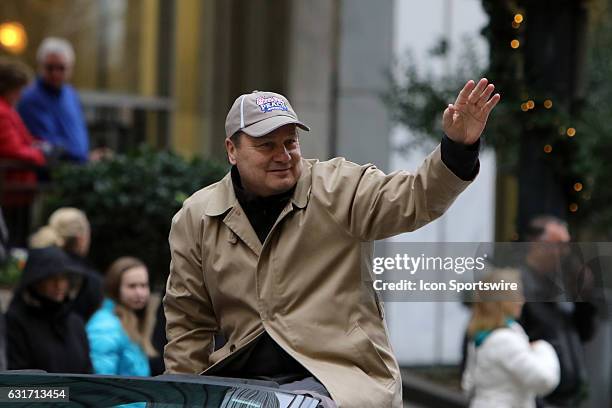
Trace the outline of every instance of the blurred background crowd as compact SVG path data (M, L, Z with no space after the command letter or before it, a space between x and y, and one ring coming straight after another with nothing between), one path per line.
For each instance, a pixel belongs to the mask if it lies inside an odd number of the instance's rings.
M0 3L0 203L2 210L0 287L5 346L0 368L35 368L55 372L151 375L163 373L164 318L160 302L169 265L167 238L172 216L191 193L220 179L228 169L223 144L225 115L235 96L256 89L283 92L312 131L300 140L303 156L322 159L341 156L358 163L373 163L383 170L414 169L441 138L440 113L466 80L487 76L503 96L485 131L479 177L442 218L415 233L394 238L406 242L476 242L517 241L537 243L606 242L612 239L612 184L608 183L612 143L612 4L607 0L435 0L421 3L404 0L5 0ZM522 390L542 406L612 407L612 329L610 325L610 263L602 262L579 284L584 296L565 301L531 302L528 294L551 269L577 269L559 248L533 246L514 267L525 287L527 302L517 311L499 303L498 312L465 307L459 297L456 302L387 303L389 333L404 375L407 406L468 406L460 384L469 390L496 370L492 365L483 372L469 365L471 346L476 350L499 324L499 310L520 324L531 344L543 340L552 345L561 366L555 386L545 374L532 381L541 387Z

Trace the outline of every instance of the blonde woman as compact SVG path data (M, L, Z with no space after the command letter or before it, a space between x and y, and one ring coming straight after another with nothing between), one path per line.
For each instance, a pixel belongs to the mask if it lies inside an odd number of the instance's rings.
M30 247L36 247L57 246L68 252L84 257L89 253L91 238L91 231L89 221L85 213L77 208L71 207L63 207L54 211L50 216L47 225L39 229L30 239Z
M91 230L89 221L85 213L77 208L69 207L62 207L53 212L49 218L48 224L42 227L30 237L30 248L42 248L50 246L56 246L64 250L74 262L78 264L86 273L86 278L80 291L74 303L74 310L80 315L85 323L99 307L103 299L102 278L100 274L91 267L86 258L90 248L91 238Z
M111 264L106 274L105 281L105 289L107 297L104 301L101 309L93 315L86 327L90 346L90 354L95 374L138 376L150 376L149 357L155 357L157 353L151 343L151 337L155 322L155 314L158 304L152 301L150 294L147 268L143 262L136 258L130 257L121 257Z
M477 295L477 302L473 304L473 313L468 328L469 343L466 367L462 380L462 387L471 397L470 408L535 408L535 396L549 394L559 383L559 362L554 350L550 344L541 340L530 343L528 338L521 326L515 321L520 315L524 301L520 285L520 276L517 271L506 269L494 273L484 280L491 283L508 282L518 283L519 292L510 290L490 292L480 291Z

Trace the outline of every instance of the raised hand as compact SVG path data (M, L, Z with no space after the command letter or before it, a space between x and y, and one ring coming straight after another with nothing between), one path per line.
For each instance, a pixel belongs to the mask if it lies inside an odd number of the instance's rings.
M476 85L473 80L469 80L460 92L454 104L449 104L445 110L443 116L443 129L446 135L455 142L462 143L468 145L475 143L480 137L485 127L489 114L499 101L501 96L497 93L491 97L495 88L493 84L488 84L487 78L482 78Z

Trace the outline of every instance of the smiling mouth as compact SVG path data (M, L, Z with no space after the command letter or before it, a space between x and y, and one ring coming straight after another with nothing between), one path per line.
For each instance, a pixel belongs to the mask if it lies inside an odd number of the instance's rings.
M283 172L288 171L291 169L289 168L285 169L281 169L269 170L271 172Z

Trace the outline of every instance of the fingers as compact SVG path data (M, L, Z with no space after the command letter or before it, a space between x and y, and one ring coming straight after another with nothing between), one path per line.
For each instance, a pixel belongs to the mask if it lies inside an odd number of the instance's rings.
M494 84L489 84L481 95L476 103L476 105L480 108L482 108L489 99L493 92L495 88Z
M480 118L485 119L490 112L497 104L501 98L499 94L497 93L491 97L495 89L494 84L489 84L487 78L483 78L478 81L477 85L472 79L468 81L460 92L454 105L450 105L444 113L444 123L446 123L447 111L451 113L450 117L451 121L454 113L458 111L454 106L458 106L460 110L469 107L465 105L475 106L479 112L473 111L471 115L476 115Z
M455 105L463 104L467 103L468 99L468 98L470 94L474 88L476 86L474 81L473 80L469 80L464 86L463 88L460 92L456 100Z
M446 129L452 126L453 120L453 116L455 112L454 106L450 103L447 108L444 112L443 115L443 128Z
M477 103L485 90L486 90L488 82L487 78L482 78L475 87L470 94L468 98L468 102L471 103Z
M484 105L483 109L486 115L488 115L493 108L497 105L501 98L500 94L497 93L490 98L488 102Z

